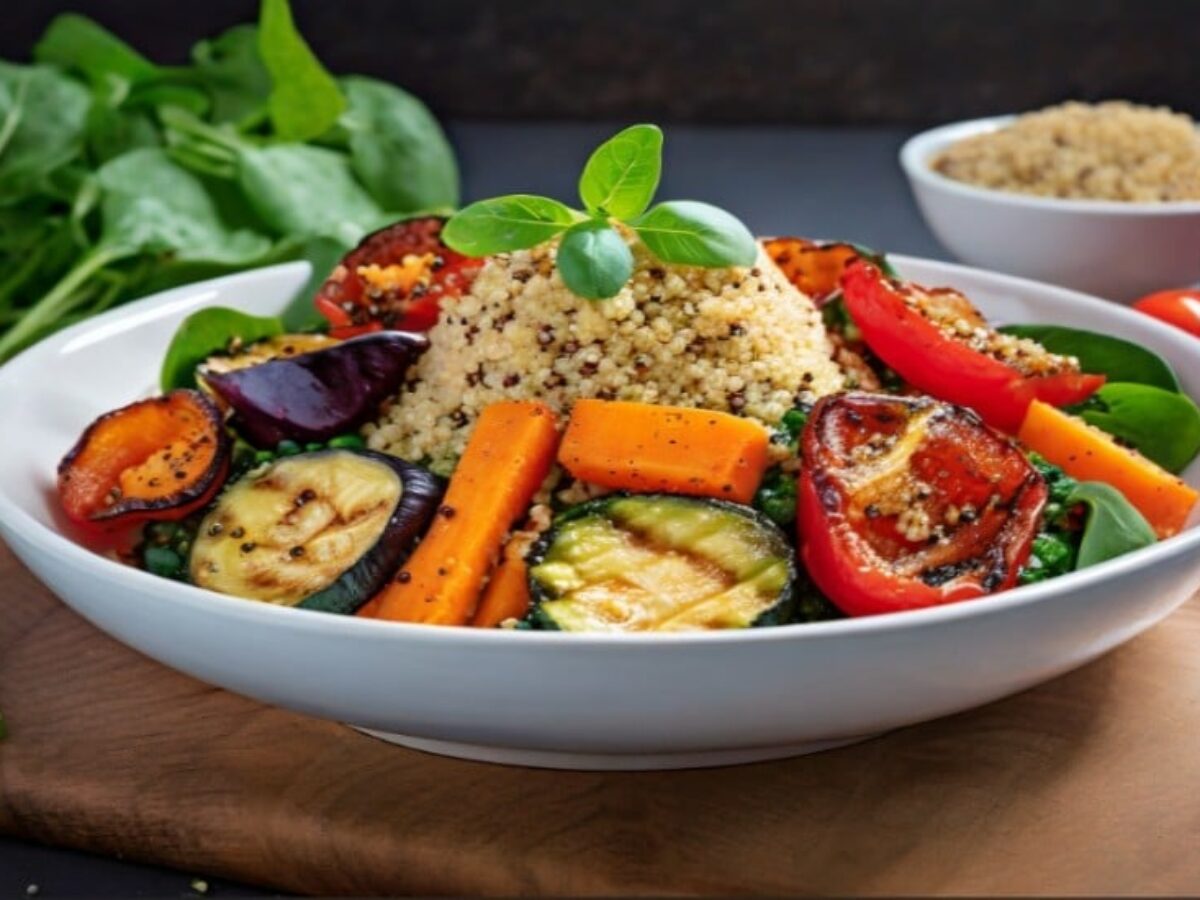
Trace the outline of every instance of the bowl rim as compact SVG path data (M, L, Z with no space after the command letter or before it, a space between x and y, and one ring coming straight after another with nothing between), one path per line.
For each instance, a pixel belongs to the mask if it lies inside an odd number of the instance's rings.
M565 645L585 649L644 644L666 648L710 644L732 644L886 635L1000 615L1062 595L1079 593L1109 579L1127 575L1200 549L1200 522L1166 540L1080 571L974 600L863 617L750 629L662 633L574 633L457 627L382 621L255 602L163 578L116 561L79 544L59 530L44 524L8 495L0 481L0 525L14 537L12 549L20 555L17 545L27 544L46 557L134 590L155 592L164 600L203 614L221 615L229 622L307 632L315 630L338 637L495 647L512 643ZM166 314L202 293L219 296L218 288L274 274L303 284L310 269L306 262L294 262L251 270L172 289L128 304L58 332L0 366L0 387L17 383L72 342L106 340L110 334L128 332L120 325ZM1191 348L1192 337L1131 310L1076 291L1023 278L932 259L893 254L889 258L899 265L933 265L950 275L985 276L999 289L1048 291L1060 302L1100 311L1119 320L1136 321L1200 358L1200 343Z
M1096 216L1127 216L1131 215L1169 217L1200 215L1200 200L1160 201L1121 201L1094 199L1048 197L979 186L949 178L933 169L928 163L933 155L961 139L998 130L1016 119L1018 114L1006 114L946 123L914 134L903 143L898 154L901 167L914 187L918 183L962 198L1019 208Z

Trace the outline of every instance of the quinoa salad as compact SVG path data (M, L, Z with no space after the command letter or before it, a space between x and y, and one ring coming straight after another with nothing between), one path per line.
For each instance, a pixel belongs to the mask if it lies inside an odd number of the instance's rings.
M1160 107L1147 107L1123 101L1110 101L1093 105L1073 101L1019 116L1012 123L994 131L962 139L934 157L930 164L936 172L955 180L986 188L1048 197L1135 202L1200 200L1200 136L1191 117Z
M310 332L285 331L281 321L210 306L185 319L164 354L160 394L107 413L89 424L58 465L58 500L72 528L150 573L258 603L391 623L572 632L659 632L788 626L963 602L1063 575L1168 538L1185 528L1198 496L1177 474L1200 453L1200 413L1165 360L1120 338L1053 325L993 326L967 296L951 287L916 285L869 247L795 237L757 238L729 212L693 200L654 203L663 135L652 125L636 125L597 147L580 177L581 210L549 198L518 194L478 201L452 215L411 217L368 235L342 259L311 298L325 325Z

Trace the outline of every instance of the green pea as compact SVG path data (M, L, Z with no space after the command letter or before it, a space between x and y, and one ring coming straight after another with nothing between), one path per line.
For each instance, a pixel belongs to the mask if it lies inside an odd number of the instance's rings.
M145 549L143 557L146 569L153 574L163 577L172 578L176 577L181 573L183 566L183 558L171 548L152 546Z
M365 441L360 435L351 433L337 436L331 439L326 445L332 449L361 449L365 448Z
M293 456L301 453L303 449L297 442L287 439L278 442L275 453L279 456Z
M325 449L326 445L318 442L308 442L304 447L305 452L316 452Z
M260 450L255 453L254 460L255 465L260 465L271 462L277 457L272 451Z

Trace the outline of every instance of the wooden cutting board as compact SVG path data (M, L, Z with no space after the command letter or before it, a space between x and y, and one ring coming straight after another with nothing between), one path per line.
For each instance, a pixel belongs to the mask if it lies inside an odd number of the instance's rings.
M877 894L1200 894L1200 601L1195 600L1162 625L1083 670L991 706L826 754L735 768L669 773L563 773L453 761L387 745L340 726L263 706L172 672L105 637L53 598L0 545L0 704L10 735L0 746L0 832L303 892L347 894L660 894L664 893Z

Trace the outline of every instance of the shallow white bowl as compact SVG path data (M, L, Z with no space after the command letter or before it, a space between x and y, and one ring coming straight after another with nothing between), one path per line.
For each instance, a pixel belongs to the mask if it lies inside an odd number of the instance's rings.
M278 607L219 595L161 579L104 558L65 537L53 491L56 461L95 416L146 394L155 379L163 349L179 321L197 308L222 303L257 313L277 313L307 278L306 264L290 264L177 289L101 316L52 337L0 369L0 406L9 425L0 444L0 532L12 548L64 601L97 626L157 660L207 681L268 702L388 734L401 743L441 753L509 763L576 768L661 768L724 764L786 756L819 749L977 705L1023 689L1089 661L1164 617L1200 587L1200 529L1089 570L991 598L936 609L827 623L711 633L613 636L483 630L388 623ZM997 320L1055 322L1121 333L1156 350L1173 362L1189 392L1200 397L1200 342L1142 315L1061 289L946 264L900 257L893 260L909 278L962 288Z
M955 123L925 131L909 139L900 150L900 160L925 220L940 242L959 259L971 264L1062 285L1121 302L1129 302L1152 291L1187 286L1200 279L1200 202L1138 203L1047 198L976 187L943 176L929 167L934 155L960 139L998 129L1014 119L1011 115Z

